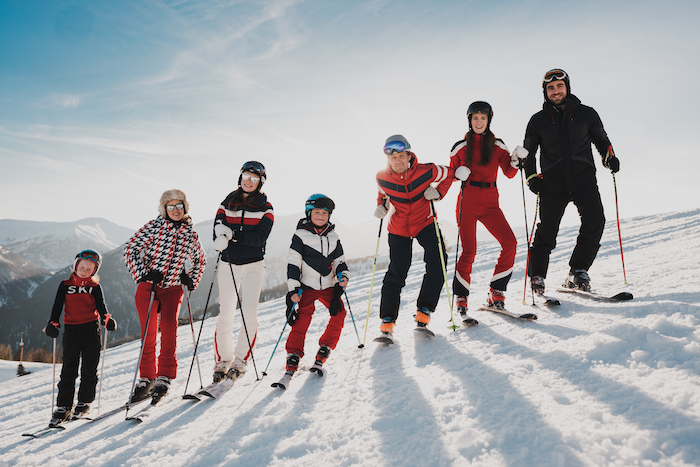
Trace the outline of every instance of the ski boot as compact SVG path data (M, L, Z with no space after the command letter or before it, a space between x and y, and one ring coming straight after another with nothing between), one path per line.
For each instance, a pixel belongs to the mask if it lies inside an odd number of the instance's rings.
M58 406L52 415L52 418L48 426L54 427L59 425L67 420L69 420L72 412L71 407L62 406Z
M569 271L569 275L563 285L563 286L567 288L576 289L587 292L591 292L590 278L586 270L582 269L572 269Z
M472 318L467 315L468 307L467 296L457 296L457 309L459 313L462 320L462 324L467 327L475 326L478 322L476 319Z
M426 307L422 307L417 310L415 317L416 324L420 328L425 328L430 323L431 319L431 311Z
M504 291L502 291L492 288L490 288L488 296L488 307L495 308L502 310L506 309L504 304L505 298Z
M279 381L271 384L272 387L283 389L287 390L286 389L292 377L298 368L300 357L297 355L292 353L287 356L286 365L285 369L286 369L285 373Z
M130 402L133 403L141 401L148 398L151 394L151 392L155 383L155 379L144 378L140 378L136 385Z
M220 361L215 364L213 379L213 383L217 383L221 381L226 378L228 372L231 366L231 361Z
M163 376L158 376L152 390L152 400L151 404L154 405L158 403L167 393L169 389L171 381L169 377Z
M310 369L310 371L315 373L319 376L323 376L322 364L324 364L331 352L330 346L322 345L319 349L317 353L315 362Z
M247 362L236 357L228 373L228 377L232 379L236 379L242 376L246 372L247 366Z
M86 416L90 409L90 403L78 402L73 412L73 419L77 419L82 418Z
M531 288L534 293L538 295L544 295L545 291L545 282L543 277L541 276L535 276L531 277Z

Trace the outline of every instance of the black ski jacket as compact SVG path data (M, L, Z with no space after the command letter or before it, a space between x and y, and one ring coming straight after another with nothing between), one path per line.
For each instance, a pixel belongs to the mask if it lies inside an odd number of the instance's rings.
M608 148L611 144L598 114L593 108L583 105L575 95L569 95L565 106L562 111L547 100L543 105L543 109L531 117L527 127L523 145L529 152L525 165L525 172L528 177L537 172L535 155L539 146L540 152L540 167L544 184L543 192L571 192L580 190L597 184L595 173L595 164L592 153L591 142L595 145L601 157L605 157Z

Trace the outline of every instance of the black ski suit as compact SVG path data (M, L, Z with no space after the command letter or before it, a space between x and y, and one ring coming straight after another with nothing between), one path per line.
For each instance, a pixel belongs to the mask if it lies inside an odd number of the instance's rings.
M589 270L599 249L605 221L601 199L597 184L595 163L593 157L591 143L595 145L602 158L611 145L600 118L593 108L583 105L577 97L569 94L564 109L557 108L549 101L545 102L541 111L532 116L528 124L523 145L529 152L525 165L525 172L528 177L536 172L536 151L540 147L540 167L544 186L540 194L540 219L530 251L528 276L547 276L550 252L554 249L561 219L568 204L572 202L577 206L581 220L581 226L575 247L569 262L570 268Z

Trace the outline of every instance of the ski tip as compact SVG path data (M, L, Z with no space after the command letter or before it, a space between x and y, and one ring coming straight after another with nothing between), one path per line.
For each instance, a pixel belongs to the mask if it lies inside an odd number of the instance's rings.
M532 313L527 313L519 316L519 318L525 320L529 320L533 321L538 319L537 315Z
M281 390L286 390L286 386L281 383L277 382L271 384L271 387L276 388L283 389Z
M476 326L477 324L478 326L478 322L476 319L470 318L466 318L468 319L464 319L462 322L463 327L467 327L467 328Z
M626 292L621 292L611 297L611 299L621 301L631 300L634 298L632 293Z

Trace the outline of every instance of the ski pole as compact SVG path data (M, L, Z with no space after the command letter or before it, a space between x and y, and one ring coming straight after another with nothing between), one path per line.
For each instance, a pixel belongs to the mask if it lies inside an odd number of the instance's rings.
M455 325L453 311L452 303L449 299L450 295L448 280L443 249L442 238L434 208L434 204L433 200L430 200L431 215L433 216L434 223L436 230L437 239L438 243L438 248L445 284L449 307L450 307L450 320L453 324L449 328L453 330L459 329L459 327Z
M192 336L193 342L193 350L196 345L195 333L193 323L193 319L191 311L190 299L190 293L186 286L183 285L183 291L186 299L186 303L188 311L188 316L191 329ZM200 365L197 353L193 353L193 360L196 360L197 366L200 382L200 389L203 388L203 384ZM187 394L187 386L186 384L184 396Z
M523 298L523 304L526 304L527 278L528 277L527 270L527 266L529 255L529 236L527 215L526 204L524 174L524 170L520 169L521 179L521 184L523 203L524 214L526 235L525 237L528 241L528 245L526 257L526 261L525 280Z
M213 274L212 281L210 287L201 319L200 327L196 343L193 352L196 356L198 349L198 344L200 340L204 324L204 322L209 303L217 273L221 256L219 253ZM190 369L188 375L185 388L187 389L188 384L191 376L195 360L193 359L191 363Z
M271 355L270 359L265 369L262 373L263 377L267 375L267 369L268 369L274 355L283 335L285 330L288 323L288 317L286 317L284 326ZM295 307L299 304L297 303L293 303L292 307L292 311L294 311L294 307ZM298 294L301 296L302 290L299 290Z
M362 345L364 346L366 339L369 320L373 287L378 256L378 252L380 244L381 233L383 221L383 217L380 221L378 235L372 273L370 289L369 294L367 315L363 341Z
M459 248L461 233L461 218L463 198L463 191L466 185L466 181L462 181L460 191L459 210L457 222L458 226L458 232L456 245L455 262L455 270L454 277L457 278L457 265L459 258ZM454 298L455 294L453 289L453 293L451 296L451 305L453 306L454 302Z
M346 301L348 305L348 309L355 329L358 340L358 348L363 348L364 344L360 342L359 335L351 308L349 299L347 295L347 292L343 288L343 293L345 296ZM342 276L340 273L337 275L339 280L341 280Z
M102 358L100 376L99 378L100 382L98 394L98 409L97 413L99 414L100 409L101 405L101 398L102 384L104 372L104 364L106 353L107 340L108 336L108 331L106 327L107 322L109 318L107 316L105 320L104 333L104 342L102 348Z
M526 304L527 280L528 278L529 266L529 251L532 244L532 239L534 235L538 212L540 197L538 193L537 197L534 217L533 220L533 225L529 235L527 248L526 263L524 282L524 289L523 304ZM535 304L534 295L534 291L531 290L532 294L533 305ZM526 227L527 230L527 224Z
M147 317L142 337L140 352L137 364L130 394L129 398L126 404L126 414L128 417L128 412L130 408L131 404L131 399L133 396L139 372L140 365L143 355L145 344L147 334L152 310L152 306L154 302L156 287L156 282L153 282L150 293L149 305L147 313Z
M253 365L256 375L256 381L261 380L258 374L253 352L252 346L247 328L243 310L239 291L237 286L233 269L232 264L228 262L230 269L231 273L234 287L236 294L238 306L241 312L242 322L244 330L247 340L249 347L250 354Z
M53 417L54 408L55 390L55 384L56 362L56 338L53 338L53 353L52 376L52 397L51 395L52 403L52 409L51 407L52 417Z
M620 245L620 249L622 264L624 283L625 285L629 284L627 282L626 275L624 258L622 242L620 222L619 213L618 200L618 196L616 184L615 173L612 173L614 188L616 211L617 222L619 241Z

